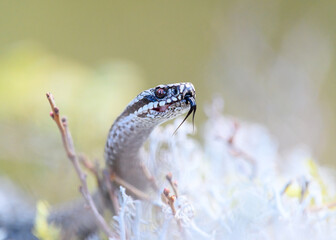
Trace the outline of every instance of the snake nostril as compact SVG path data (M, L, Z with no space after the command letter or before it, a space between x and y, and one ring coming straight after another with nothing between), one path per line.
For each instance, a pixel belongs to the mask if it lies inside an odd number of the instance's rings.
M194 96L193 91L190 89L186 89L186 91L184 91L183 96L184 99L189 98Z
M177 96L179 93L179 92L176 86L172 87L172 91L171 89L173 96Z

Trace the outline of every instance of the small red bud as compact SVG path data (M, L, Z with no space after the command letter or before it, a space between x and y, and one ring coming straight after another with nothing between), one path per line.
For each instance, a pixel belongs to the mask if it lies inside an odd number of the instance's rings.
M170 181L172 180L172 173L170 171L166 176L167 180Z
M168 197L170 193L170 190L168 188L164 188L163 192L165 196L167 196Z
M59 108L58 107L54 107L54 110L55 114L59 114Z
M54 119L54 114L55 113L51 112L49 113L50 117Z

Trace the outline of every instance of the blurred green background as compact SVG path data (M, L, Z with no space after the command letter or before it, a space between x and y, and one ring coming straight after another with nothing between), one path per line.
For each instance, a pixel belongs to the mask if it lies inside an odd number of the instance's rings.
M335 121L336 107L335 57L336 24L336 1L175 1L8 1L2 0L0 7L0 175L9 178L36 199L44 198L53 203L78 195L76 188L78 181L64 154L57 128L49 117L49 106L44 94L51 90L62 113L68 116L77 151L84 152L92 159L102 159L105 140L110 125L131 99L140 91L159 84L187 81L193 82L197 91L198 110L196 122L199 138L202 131L202 123L205 119L204 110L216 95L225 99L225 112L248 121L258 122L267 126L279 142L279 147L284 153L299 145L306 146L319 161L326 165L335 167L336 151L335 147L336 133Z

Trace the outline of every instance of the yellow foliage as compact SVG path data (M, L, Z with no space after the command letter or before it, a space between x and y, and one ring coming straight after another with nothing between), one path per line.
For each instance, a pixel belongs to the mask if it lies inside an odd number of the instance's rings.
M60 239L59 234L60 236L60 230L54 226L48 223L47 219L49 214L49 204L45 201L41 201L41 200L37 203L35 224L33 232L35 236L41 240L55 240Z
M294 198L301 198L302 192L302 188L299 184L299 183L295 181L296 182L291 183L286 189L285 192L287 196Z
M323 197L324 202L326 201L328 197L328 193L327 188L320 175L319 172L318 166L316 164L312 159L308 159L307 164L307 166L311 175L313 178L319 185L321 189L322 199Z

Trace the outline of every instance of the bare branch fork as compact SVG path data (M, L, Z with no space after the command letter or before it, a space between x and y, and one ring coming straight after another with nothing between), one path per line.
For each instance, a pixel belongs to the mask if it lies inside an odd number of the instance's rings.
M177 182L175 181L173 181L173 176L171 172L170 172L166 175L166 179L169 183L172 188L175 195L171 195L170 192L171 191L167 188L164 188L164 189L161 195L161 198L164 203L168 204L172 211L172 215L175 217L176 217L176 213L175 202L178 197ZM175 218L176 220L179 227L179 229L182 233L182 229L181 220Z
M114 238L113 233L109 226L104 219L100 214L89 192L86 180L86 174L82 170L79 163L79 159L75 151L73 142L68 126L68 120L64 117L60 118L59 112L59 108L57 108L53 97L51 93L46 93L47 98L50 104L52 110L50 113L50 115L57 125L60 131L64 148L70 161L71 161L80 180L81 184L79 189L83 196L85 201L89 207L93 214L98 226L100 226L104 233L110 238Z
M238 131L239 130L239 126L238 122L234 121L234 126L232 134L227 141L228 146L231 148L231 154L236 157L241 157L247 161L251 165L252 169L251 177L254 178L256 174L257 168L256 160L251 156L238 147L237 146L235 143L235 139Z

